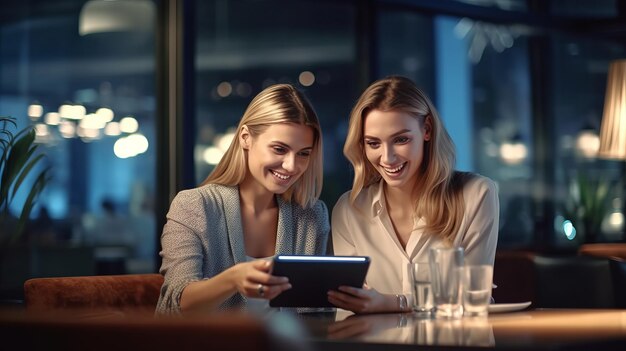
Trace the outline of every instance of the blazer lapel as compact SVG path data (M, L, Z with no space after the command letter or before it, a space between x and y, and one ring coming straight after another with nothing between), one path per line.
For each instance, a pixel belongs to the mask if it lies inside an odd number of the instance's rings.
M295 251L295 246L294 239L296 232L295 223L293 219L292 205L287 202L280 196L276 196L279 209L277 231L275 254L293 254Z
M226 210L224 214L226 218L227 229L231 252L235 262L235 264L246 261L241 212L239 192L239 186L235 186L233 187L225 187L226 191L224 193L224 207Z

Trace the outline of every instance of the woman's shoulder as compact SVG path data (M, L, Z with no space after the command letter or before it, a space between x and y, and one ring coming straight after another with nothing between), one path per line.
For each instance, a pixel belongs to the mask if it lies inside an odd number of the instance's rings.
M198 200L202 198L213 197L213 198L222 197L228 195L238 195L238 190L236 186L229 186L218 184L206 184L198 187L182 190L176 194L176 198L179 199L191 200L195 199Z
M282 209L285 205L290 207L291 218L295 218L299 222L305 227L312 225L321 228L325 228L329 227L329 216L328 209L324 201L317 199L314 204L306 208L293 201L289 202L283 202L280 206Z
M353 190L350 190L345 192L339 197L334 206L334 209L338 208L342 208L350 205L350 198L352 191Z
M295 202L294 201L290 202L291 206L297 212L301 214L308 214L316 217L323 216L328 216L328 208L323 200L317 199L311 206L307 207L303 207Z
M185 203L200 201L202 197L200 191L199 193L198 188L190 188L192 189L187 189L179 191L174 198L172 202L172 206L176 205L187 204Z
M346 210L359 210L363 211L371 207L374 201L374 199L378 191L379 183L374 183L362 189L360 193L356 197L353 205L350 200L353 192L353 190L349 190L342 194L337 201L334 206L333 210L337 209Z
M485 176L481 175L477 173L469 172L455 172L455 179L460 180L463 185L463 192L466 197L473 198L477 196L481 196L487 193L497 193L497 186L495 182L491 179Z
M237 187L217 184L208 184L197 187L180 191L177 194L172 202L171 208L199 209L204 208L205 210L209 207L218 207L210 204L221 204L222 208L226 204L234 201L238 199L238 191Z

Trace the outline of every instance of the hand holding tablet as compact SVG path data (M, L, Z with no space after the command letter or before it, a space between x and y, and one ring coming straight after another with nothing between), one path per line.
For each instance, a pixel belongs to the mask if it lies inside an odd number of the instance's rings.
M332 290L337 290L339 286L350 286L362 288L370 262L369 257L361 256L297 256L279 255L274 258L272 275L288 277L292 288L283 292L275 298L270 301L270 306L275 307L335 307L328 302L327 291Z

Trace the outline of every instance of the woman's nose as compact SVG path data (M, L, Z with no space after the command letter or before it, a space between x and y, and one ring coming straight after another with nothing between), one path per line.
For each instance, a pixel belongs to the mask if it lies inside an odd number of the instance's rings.
M294 172L295 168L295 155L286 155L283 161L282 168L289 172Z
M381 159L382 157L382 162L385 164L392 164L395 160L395 149L391 146L384 146L383 144L382 151L383 153Z

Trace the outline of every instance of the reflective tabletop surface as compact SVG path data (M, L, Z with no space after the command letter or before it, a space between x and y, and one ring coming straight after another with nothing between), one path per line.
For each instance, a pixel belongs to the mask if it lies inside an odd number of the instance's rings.
M261 341L264 337L278 341L268 348L255 343L249 350L300 350L304 351L353 350L457 350L461 349L536 350L626 350L626 310L543 309L491 314L485 318L467 318L448 320L425 318L412 313L357 315L342 310L319 313L296 313L292 311L281 311L262 316L247 314L224 313L155 318L153 312L140 311L136 312L86 309L28 313L24 311L0 311L0 335L3 339L29 343L33 346L50 346L52 342L62 340L65 346L70 341L79 346L92 336L116 335L115 340L124 340L142 343L154 339L152 350L167 349L156 341L166 339L173 335L185 338L189 343L213 345L217 342L232 346L256 336Z
M461 348L532 349L583 349L593 346L600 346L604 349L626 349L626 310L567 310L548 309L506 313L493 313L485 318L464 318L457 320L444 320L421 317L411 313L356 315L340 310L335 313L317 314L303 314L299 317L317 348L330 350L362 348L386 350L416 348L423 345L427 349L441 347L447 349Z

